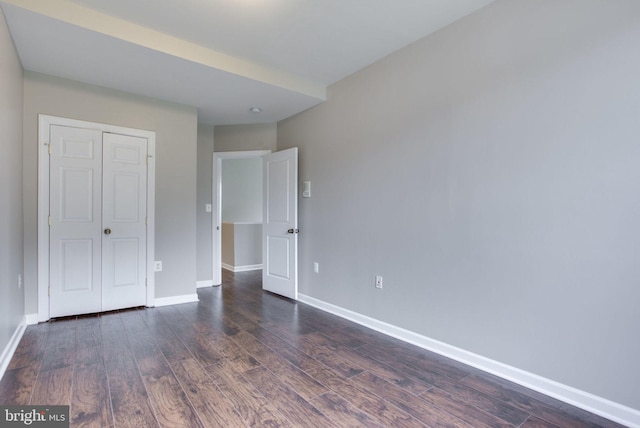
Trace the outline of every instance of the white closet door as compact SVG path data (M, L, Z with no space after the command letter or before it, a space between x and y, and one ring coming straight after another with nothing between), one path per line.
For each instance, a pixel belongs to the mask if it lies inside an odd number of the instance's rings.
M101 285L101 256L102 160L102 131L53 125L50 129L50 291L50 316L55 317L101 311L102 306Z
M103 194L102 259L103 263L102 276L102 311L146 305L146 245L147 139L123 135L105 133L103 137Z

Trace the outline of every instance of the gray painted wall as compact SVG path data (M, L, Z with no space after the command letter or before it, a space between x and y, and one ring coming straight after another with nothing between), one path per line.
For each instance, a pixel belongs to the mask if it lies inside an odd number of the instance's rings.
M37 313L37 232L36 228L37 212L37 126L39 113L63 117L155 131L156 135L156 190L155 259L163 261L163 271L155 275L156 297L165 297L195 293L196 279L196 203L197 113L195 108L160 101L34 73L26 72L24 86L24 190L25 222L25 264L27 313Z
M238 267L247 266L253 266L262 264L262 223L255 224L249 223L245 224L237 223L234 226L234 266Z
M24 289L18 289L18 275L23 273L23 242L22 238L23 224L22 189L22 119L23 97L23 70L11 39L2 10L0 8L0 127L2 134L0 141L0 341L0 355L5 348L24 316Z
M239 222L262 223L263 212L263 203L262 199L263 189L262 185L263 179L262 174L263 170L262 165L262 158L243 158L239 159L222 159L222 221L227 222Z
M232 223L223 222L221 226L221 262L228 265L233 266L235 265L235 243L234 245L235 237L235 231L234 224Z
M230 125L219 125L214 127L215 143L215 152L238 151L263 150L270 150L275 151L277 144L277 124L272 123L266 124Z
M300 147L300 181L312 180L312 198L300 201L300 292L640 410L640 339L640 286L640 226L640 94L638 83L640 72L640 2L633 0L499 0L488 7L400 51L330 87L327 102L278 124L278 149ZM384 290L374 288L374 275L384 275ZM320 262L320 274L313 274L313 261Z
M262 223L235 223L223 222L221 242L222 250L222 263L234 267L242 267L253 266L262 264Z
M210 125L198 124L197 168L197 277L198 281L207 281L212 279L212 213L207 213L205 209L205 204L212 204L212 166L214 147L214 127Z

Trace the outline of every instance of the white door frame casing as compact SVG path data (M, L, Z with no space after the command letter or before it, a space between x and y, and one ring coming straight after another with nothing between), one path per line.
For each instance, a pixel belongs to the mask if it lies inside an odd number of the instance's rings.
M212 218L212 282L214 286L220 285L222 281L221 274L222 265L221 262L221 234L222 212L222 160L227 159L260 158L273 152L270 150L257 150L253 151L214 152L212 166L212 199L213 203Z
M38 225L37 291L38 322L50 320L49 301L49 180L49 130L51 125L57 125L80 128L94 129L109 133L120 134L146 138L148 142L147 193L146 260L146 269L147 287L146 298L147 306L153 306L155 294L155 288L153 264L154 257L155 203L155 132L98 123L39 114L38 119Z

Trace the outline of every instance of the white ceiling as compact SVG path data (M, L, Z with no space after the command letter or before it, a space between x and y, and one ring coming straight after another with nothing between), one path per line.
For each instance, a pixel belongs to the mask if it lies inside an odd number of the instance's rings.
M401 48L489 4L490 0L0 0L11 33L25 69L197 107L200 121L211 124L231 124L278 121L322 102L326 96L326 87ZM253 105L262 108L262 114L253 114L248 111Z

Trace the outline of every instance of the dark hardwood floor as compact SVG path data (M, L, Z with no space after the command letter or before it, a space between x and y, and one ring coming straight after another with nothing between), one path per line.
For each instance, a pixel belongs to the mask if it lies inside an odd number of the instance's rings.
M407 344L300 303L296 303L261 291L260 272L232 273L225 271L223 287L199 289L200 302L160 308L133 310L54 321L28 327L0 385L0 404L70 404L71 426L104 427L186 426L233 427L381 427L612 427L620 425L438 355Z

